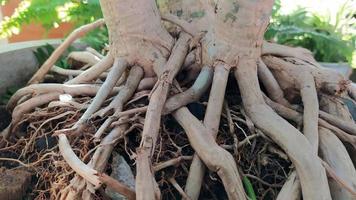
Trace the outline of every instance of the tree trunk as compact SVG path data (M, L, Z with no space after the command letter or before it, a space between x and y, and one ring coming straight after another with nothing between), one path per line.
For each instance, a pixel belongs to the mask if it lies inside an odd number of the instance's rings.
M228 80L229 76L236 79L241 97L243 109L253 125L285 152L295 168L283 189L279 198L299 199L301 187L303 199L329 200L331 196L351 198L355 190L355 170L350 157L339 139L350 143L354 149L356 139L351 136L356 126L353 121L345 125L336 120L330 123L330 116L319 111L319 97L324 94L348 97L346 93L350 88L348 81L341 76L320 67L307 50L274 44L264 41L263 37L268 25L274 0L242 0L238 1L224 0L217 1L213 0L160 1L159 10L154 0L101 0L100 3L109 35L109 53L91 67L63 85L32 85L20 90L11 98L8 108L13 110L13 122L2 134L8 139L24 120L23 115L38 107L57 100L60 94L70 93L74 96L97 94L71 128L58 130L60 153L76 174L66 188L60 191L61 199L92 199L97 190L104 183L123 192L126 186L113 180L102 182L111 153L120 139L124 139L123 147L130 158L135 158L136 181L135 194L130 190L130 196L142 200L160 199L162 182L157 182L155 175L157 168L153 159L160 156L162 143L174 141L161 136L166 127L161 122L161 116L171 114L183 129L191 147L195 152L189 171L184 191L173 176L163 179L171 183L181 196L187 199L199 199L206 168L218 175L229 199L248 199L241 178L239 162L234 156L216 141L220 128L223 104L226 99L225 93L230 86ZM96 132L91 139L84 139L88 143L96 145L100 143L94 150L90 160L87 165L72 150L67 136L74 141L78 141L71 135L86 136L90 126L88 121L96 121ZM198 101L211 84L211 88L203 122L199 121L185 106ZM147 106L126 110L130 104L143 96L148 96L149 102ZM89 85L107 71L106 78L100 88ZM319 154L332 166L327 168L335 181L328 181L324 162L319 158ZM136 140L126 136L136 126L141 127ZM126 146L129 141L135 144L141 140L134 153L128 151ZM338 160L340 154L348 166L337 165L332 162ZM330 141L338 142L338 147L327 148ZM189 89L184 85L192 79L197 79ZM56 51L56 55L68 46L70 41ZM182 160L176 158L166 163L176 163ZM303 125L302 131L287 119L295 122L298 126ZM295 98L301 99L301 105L295 105ZM264 86L267 97L261 90L260 81ZM186 71L188 75L183 80L179 79ZM41 74L47 71L48 66L43 66ZM149 89L149 93L142 93L141 88ZM343 117L349 113L344 109ZM345 168L348 172L338 173ZM162 18L170 24L162 23ZM234 127L230 120L230 130ZM181 152L182 148L174 145ZM180 155L183 159L188 156ZM335 110L331 114L338 114ZM290 195L287 191L294 191Z

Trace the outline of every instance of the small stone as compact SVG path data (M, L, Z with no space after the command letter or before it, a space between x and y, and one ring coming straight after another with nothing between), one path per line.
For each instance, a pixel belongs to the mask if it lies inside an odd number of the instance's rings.
M123 157L117 153L114 152L113 155L112 172L110 176L134 190L135 188L135 179L130 167ZM110 188L106 188L106 194L114 200L126 200L126 198L122 195L117 193L111 189Z
M24 170L17 169L13 170L9 170L4 168L0 168L0 199L3 200L17 200L22 199L25 195L30 183L31 179L31 174L28 172Z

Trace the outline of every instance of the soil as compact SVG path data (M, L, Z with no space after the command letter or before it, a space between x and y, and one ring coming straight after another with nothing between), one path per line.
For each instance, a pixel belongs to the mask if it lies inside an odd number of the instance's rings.
M9 112L6 109L4 105L0 105L0 131L6 128L9 124L11 120L11 116Z

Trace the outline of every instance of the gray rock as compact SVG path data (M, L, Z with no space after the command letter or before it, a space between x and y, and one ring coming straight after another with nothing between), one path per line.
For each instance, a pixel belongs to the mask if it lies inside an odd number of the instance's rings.
M123 157L117 153L114 152L113 155L112 172L110 176L115 179L126 185L132 189L135 189L135 179L130 167ZM117 193L109 188L106 189L106 194L114 200L125 200L126 198L120 194Z
M0 45L0 96L4 94L8 88L15 87L19 87L24 86L27 82L38 69L38 65L37 60L33 52L37 48L47 44L57 47L62 41L57 39L52 39L50 40L44 40L23 42L7 44ZM73 45L79 49L84 49L86 45L82 43L77 42Z
M330 63L320 62L321 65L326 68L330 69L339 73L343 75L347 78L349 78L352 72L352 70L351 66L347 63Z

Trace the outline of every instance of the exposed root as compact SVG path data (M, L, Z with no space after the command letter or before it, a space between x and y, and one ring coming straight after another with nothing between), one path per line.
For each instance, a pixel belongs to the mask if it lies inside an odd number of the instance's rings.
M65 69L55 66L53 66L50 71L64 76L78 76L84 72L83 70L79 70ZM107 77L107 73L103 72L105 73L103 73L98 77L102 78L106 78Z
M39 95L47 93L53 93L68 94L74 97L79 95L94 96L95 96L98 91L100 87L100 86L96 85L86 84L69 85L57 84L34 84L21 89L16 92L10 99L7 105L7 109L10 110L10 111L14 109L16 105L23 96L31 95L32 96ZM110 93L111 95L117 93L119 90L119 88L113 88L113 89Z
M211 84L213 71L211 67L203 67L199 75L193 85L188 89L181 93L179 93L173 96L167 100L164 107L163 114L167 114L181 107L199 100L203 94L208 88Z
M94 170L85 164L76 156L71 147L66 136L63 134L61 134L57 137L59 137L59 148L63 157L65 160L76 173L78 173L81 177L85 178L88 182L92 183L95 187L99 187L102 184L97 175L97 171Z
M266 101L268 105L272 108L280 115L287 119L295 122L298 124L300 124L302 120L302 114L301 114L296 111L289 108L283 106L272 101L267 98L265 98ZM333 131L334 134L341 140L346 143L348 143L352 145L352 146L356 148L356 137L345 132L337 127L330 124L324 120L320 118L319 117L318 122L319 126L321 126Z
M134 200L136 199L136 195L134 191L125 185L121 183L116 180L105 174L99 174L99 179L105 184L109 187L113 189L117 192L124 195L128 200Z
M296 47L298 48L290 47L274 43L269 43L271 42L264 41L262 50L262 54L265 55L272 55L284 57L294 57L308 62L313 64L317 65L316 62L313 57L312 53L308 50L304 48Z
M222 112L223 103L227 81L230 69L228 66L222 63L218 63L214 70L214 77L208 104L204 120L204 124L208 132L207 134L211 134L216 139L220 122L220 116ZM198 199L203 178L203 176L205 173L205 168L199 159L199 156L195 155L191 166L187 181L186 187L186 191L189 196L193 199ZM234 186L242 189L242 184L241 179L237 172L236 174L237 169L232 168L232 171L225 171L223 176L234 177L237 181L234 183L225 182L224 184L228 185L239 184ZM235 196L234 192L231 188L226 188L228 194L230 198L236 198L239 196ZM239 194L241 198L241 191L237 191Z
M109 116L98 130L93 137L96 139L100 139L101 136L114 120L117 119L122 116L121 112L123 109L124 105L132 96L135 91L134 87L135 88L137 88L139 81L142 77L143 75L143 71L141 67L134 66L130 71L127 81L124 86L120 92L107 107L103 108L95 114L98 115L102 117L110 111L112 110L115 112L110 117Z
M169 178L168 180L175 188L181 195L183 199L190 200L192 199L186 194L182 188L176 181L174 178Z
M115 128L102 140L97 149L96 148L93 157L88 164L88 166L94 169L100 173L104 172L106 165L114 147L119 139L123 137L124 130L127 128L126 124L120 126ZM72 180L70 185L68 186L66 190L63 190L61 195L62 197L71 196L78 197L82 195L83 196L87 195L88 196L92 195L95 191L88 184L89 191L84 191L86 187L86 182L79 176L75 176Z
M110 68L111 68L114 61L113 57L110 55L110 51L102 60L85 71L76 77L66 82L66 84L75 84L88 83L92 81L98 77Z
M300 91L303 104L304 108L303 109L303 132L306 138L308 139L312 146L313 150L313 151L316 155L318 151L318 142L319 144L318 137L319 137L318 130L318 116L319 106L317 94L313 77L311 74L302 74L303 78L298 79L300 83L301 87Z
M104 24L104 19L100 19L96 21L78 28L72 32L60 46L56 48L56 49L46 61L29 81L28 84L29 85L37 83L42 82L42 81L44 77L52 67L54 64L63 53L75 40L84 35L88 32Z
M97 94L93 100L93 101L85 112L74 126L73 129L79 129L80 132L80 127L98 110L99 110L101 106L108 96L125 70L128 64L127 63L124 59L120 58L119 58L115 60L114 65L110 71L107 78L104 83L100 88Z
M313 152L309 142L307 140L301 133L282 118L280 117L270 108L264 103L263 98L258 85L256 64L254 69L252 68L254 61L250 60L249 62L243 63L235 70L235 75L238 82L245 109L247 113L258 127L261 129L278 144L282 147L292 161L295 166L302 185L303 197L307 199L331 199L325 172L315 153L311 154L310 152Z
M333 126L325 121L321 119L319 119L319 125L328 129L332 131L339 139L345 143L349 143L350 144L355 148L356 148L356 136L351 135L338 128L334 126Z
M135 90L134 88L137 88L141 79L142 79L144 73L142 68L138 66L134 66L130 71L126 82L124 87L120 90L120 94L116 96L115 97L108 106L94 114L102 117L110 112L116 113L122 111L124 105L133 94L134 94Z
M297 175L296 171L293 171L289 176L287 180L283 186L277 197L277 200L282 200L286 199L295 200L300 200L301 198L301 193L300 182L297 176Z
M176 165L180 163L184 160L192 160L193 157L191 156L182 156L177 158L171 159L171 160L156 164L153 168L154 168L154 171L159 171L165 168Z
M143 132L142 133L142 139L138 156L140 159L137 160L138 166L137 171L136 188L136 192L139 199L154 199L155 194L153 192L156 190L153 188L155 184L151 183L154 181L152 171L150 168L150 159L152 152L155 147L158 135L160 124L160 118L164 105L166 98L167 98L171 83L178 72L183 63L184 59L187 54L188 50L188 44L189 37L183 33L178 40L175 46L172 51L172 55L167 62L166 66L159 70L162 74L159 74L159 80L156 85L151 94L150 101L146 115ZM142 162L149 162L147 163L140 163Z
M96 56L100 59L104 58L104 56L96 50L94 48L88 47L87 46L86 51L91 53Z
M274 77L270 70L267 67L261 59L260 59L258 63L258 76L261 81L266 89L267 93L268 91L268 96L274 101L283 105L287 107L291 107L290 103L285 99L284 94L277 81Z
M114 190L105 190L110 187L130 199L232 199L301 199L354 199L356 183L355 160L356 150L356 127L350 112L343 102L354 103L355 93L353 85L342 76L321 67L313 58L310 52L302 48L292 48L263 41L263 36L273 4L272 0L258 2L243 0L238 2L224 0L211 2L189 0L184 2L169 0L167 11L161 10L163 19L172 23L170 27L164 27L154 0L104 0L100 1L110 37L108 52L105 56L90 48L83 52L74 52L69 55L70 64L87 64L82 68L60 69L53 64L68 46L83 33L103 24L103 19L81 28L71 34L28 83L40 83L48 71L64 75L67 80L62 84L33 84L17 91L9 101L8 108L12 113L12 122L2 133L0 144L0 163L8 168L27 167L35 174L30 199L104 199ZM127 183L116 176L123 171L117 164L120 159L131 179ZM265 87L260 89L259 82Z
M320 118L321 118L333 125L339 128L348 133L356 136L356 124L351 121L346 121L334 116L323 111L319 111Z
M174 112L173 115L175 118L185 130L191 144L199 156L207 166L211 170L217 172L219 176L222 180L227 193L230 199L246 199L246 197L236 165L233 158L230 153L225 150L217 145L212 134L209 134L210 131L205 128L188 110L189 109L183 107Z
M349 186L351 187L351 190L356 191L356 171L346 149L339 139L329 130L324 128L319 128L320 136L320 154L324 161L329 164L331 168L335 171L336 175L342 180ZM355 194L350 193L345 187L340 186L334 179L330 179L329 184L331 192L333 199L351 199L355 197Z
M325 98L328 96L323 96L324 104L322 108L323 110L335 116L344 120L347 124L351 122L351 123L355 121L350 117L350 113L343 103L341 103L340 99L336 98ZM352 159L354 165L355 167L356 161L356 149L352 146L356 146L354 144L351 146L346 144L345 142L345 147L346 147L351 159ZM342 131L335 130L334 132L338 132L338 134L342 134ZM351 143L354 140L350 140Z
M67 59L69 60L73 60L88 64L90 66L92 66L98 63L101 59L95 55L89 52L75 51L74 51L69 54Z
M46 93L48 94L44 94L40 95L28 100L25 102L19 105L13 110L12 116L12 120L7 130L9 131L8 133L4 134L5 138L8 138L13 131L17 129L18 124L21 120L23 115L28 112L34 109L35 107L43 105L51 101L55 100L59 98L60 93Z
M147 90L149 90L153 88L156 83L158 79L155 77L147 77L149 78L145 78L141 80L137 88L138 91Z
M325 92L329 94L334 95L340 94L345 91L349 83L342 75L328 69L324 68L319 68L299 60L295 58L290 60L289 62L280 58L269 56L263 56L263 60L270 69L278 81L280 85L284 91L293 95L293 91L287 91L290 90L297 90L302 89L303 85L301 85L305 75L311 74L314 78L316 90ZM289 98L293 98L291 95Z

